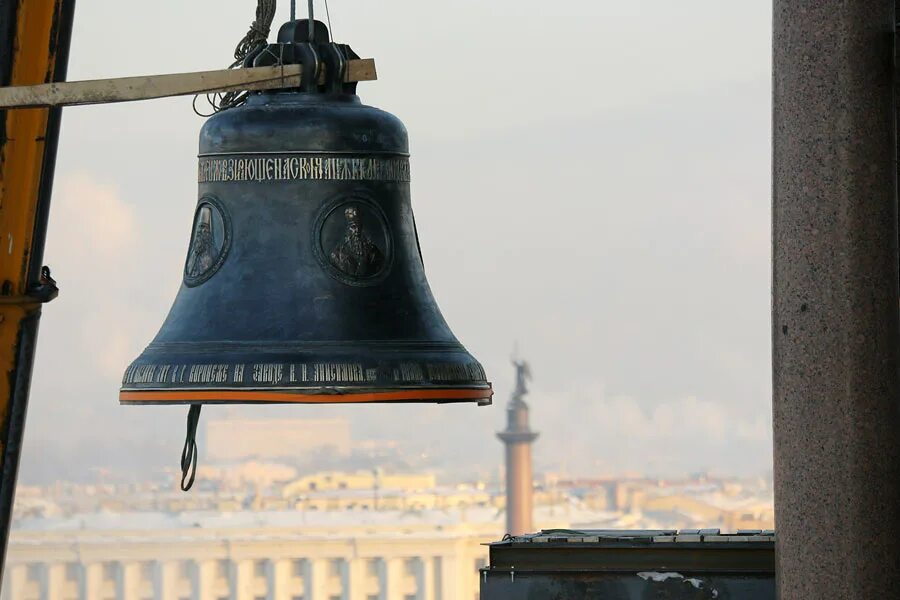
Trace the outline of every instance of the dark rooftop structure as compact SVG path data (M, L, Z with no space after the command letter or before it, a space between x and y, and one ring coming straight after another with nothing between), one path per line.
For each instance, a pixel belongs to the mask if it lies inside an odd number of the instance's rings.
M590 598L596 600L643 600L658 599L687 600L767 600L776 598L775 577L774 530L740 531L734 534L723 534L718 529L686 530L545 530L535 534L507 538L502 541L490 544L490 564L481 570L481 600L557 599Z

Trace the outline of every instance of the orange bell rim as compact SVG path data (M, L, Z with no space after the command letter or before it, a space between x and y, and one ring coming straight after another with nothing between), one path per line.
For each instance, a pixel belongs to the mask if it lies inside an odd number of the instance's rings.
M178 390L174 389L160 390L122 390L119 394L120 404L146 405L213 404L326 404L379 403L445 403L474 402L480 405L491 405L493 393L491 386L483 388L453 388L352 391L331 390L317 393L294 390L262 390L230 389Z

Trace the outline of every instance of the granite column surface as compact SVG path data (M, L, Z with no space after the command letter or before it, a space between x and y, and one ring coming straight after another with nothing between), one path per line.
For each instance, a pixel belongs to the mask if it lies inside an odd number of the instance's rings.
M778 590L781 599L843 598L847 600L895 597L900 589L900 411L898 377L898 262L895 128L892 93L894 0L773 0L773 416Z

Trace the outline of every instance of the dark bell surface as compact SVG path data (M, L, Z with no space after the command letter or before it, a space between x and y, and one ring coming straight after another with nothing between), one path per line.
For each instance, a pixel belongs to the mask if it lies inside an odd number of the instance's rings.
M199 198L185 264L184 283L159 334L127 371L123 383L123 401L141 401L124 393L145 390L264 390L307 393L339 401L344 394L388 394L381 399L412 401L411 392L425 390L424 401L485 401L491 394L481 366L455 338L437 307L425 277L410 200L407 130L395 116L361 103L355 94L293 93L256 94L244 105L219 113L208 120L200 133ZM143 398L150 401L192 401L169 394L165 400Z

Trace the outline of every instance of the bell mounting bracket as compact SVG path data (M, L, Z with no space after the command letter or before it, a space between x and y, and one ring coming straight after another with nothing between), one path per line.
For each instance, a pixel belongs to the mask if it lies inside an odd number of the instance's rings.
M356 82L349 76L349 64L361 59L348 45L332 42L327 27L321 21L313 21L313 27L309 27L310 21L305 18L286 22L279 30L277 43L268 44L249 54L244 60L242 67L267 67L299 64L301 69L301 82L299 88L305 92L347 93L352 94L356 93Z

